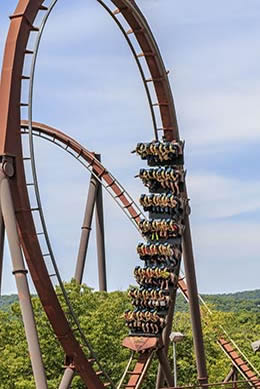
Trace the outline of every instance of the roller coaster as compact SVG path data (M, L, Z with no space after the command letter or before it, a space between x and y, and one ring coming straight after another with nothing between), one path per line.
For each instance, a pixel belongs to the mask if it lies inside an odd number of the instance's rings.
M37 292L52 328L64 351L66 367L59 389L69 388L75 374L79 375L87 388L140 388L153 358L157 356L159 363L155 388L174 387L174 381L168 359L169 338L174 314L176 295L178 287L189 303L192 326L199 387L209 387L207 373L200 314L200 303L205 304L198 294L197 288L189 219L190 209L185 181L184 158L184 142L180 139L174 104L168 77L157 43L145 18L134 0L96 0L113 19L124 37L137 64L145 90L151 115L153 129L151 141L138 143L133 151L143 164L137 176L150 192L140 196L140 208L115 177L102 164L98 154L89 151L66 133L33 120L33 103L34 79L40 42L49 17L58 0L19 0L16 9L11 16L3 63L0 88L0 142L1 152L0 195L1 210L0 217L0 261L2 270L3 249L5 230L8 239L28 346L36 388L48 388L28 286L26 263ZM137 254L142 262L133 270L138 286L129 290L129 294L134 308L124 313L129 335L123 342L123 346L130 350L129 361L119 383L113 383L103 368L94 350L83 331L69 299L54 256L43 211L36 170L34 144L34 137L39 137L61 148L72 156L91 173L91 178L74 277L78 283L82 282L94 208L96 207L99 279L100 290L106 290L106 273L102 192L108 192L140 234L142 241L137 247ZM232 369L222 386L231 380L236 382L238 372L246 384L253 387L260 387L260 374L225 331L221 328L222 336L216 340L231 362ZM55 281L59 284L67 309L62 309L55 287ZM24 70L25 60L31 64L29 75ZM185 277L179 272L182 259L184 265ZM27 99L21 100L24 90L28 90ZM48 271L52 263L52 273ZM159 115L161 126L157 123ZM157 101L153 100L154 91Z

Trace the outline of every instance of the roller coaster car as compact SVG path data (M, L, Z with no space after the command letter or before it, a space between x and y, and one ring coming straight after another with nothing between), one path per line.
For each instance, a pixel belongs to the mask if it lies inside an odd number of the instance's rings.
M183 160L183 156L184 142L180 141L164 142L156 141L148 143L138 143L135 150L132 152L136 152L143 160L147 160L148 166L166 166L183 165L184 161Z
M158 337L143 337L129 336L124 339L122 343L123 346L133 351L137 352L141 352L149 349L149 350L157 348L158 344Z

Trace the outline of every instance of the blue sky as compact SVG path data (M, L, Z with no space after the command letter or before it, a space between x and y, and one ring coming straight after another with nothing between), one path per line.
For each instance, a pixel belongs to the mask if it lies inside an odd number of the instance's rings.
M181 136L186 142L187 183L192 210L191 220L199 290L203 293L226 292L259 288L260 173L258 167L260 140L260 28L259 23L260 5L258 0L236 0L212 2L201 0L195 2L171 0L139 0L138 4L146 16L156 37L167 67L174 95ZM148 141L152 139L152 126L144 91L135 63L124 40L115 24L95 0L59 0L46 28L40 51L35 82L34 119L55 126L72 135L90 150L100 152L105 165L137 200L144 187L133 177L143 163L130 153L137 141ZM51 239L63 278L68 280L73 273L89 177L88 173L72 159L51 145L37 140L36 145L38 171L42 197ZM105 196L105 216L109 290L124 289L133 281L132 270L139 261L134 250L140 237L110 199ZM0 51L2 55L9 22L8 18L15 6L16 0L9 0L0 4ZM97 286L95 242L92 238L84 281L93 287ZM4 294L15 291L7 248L5 257Z

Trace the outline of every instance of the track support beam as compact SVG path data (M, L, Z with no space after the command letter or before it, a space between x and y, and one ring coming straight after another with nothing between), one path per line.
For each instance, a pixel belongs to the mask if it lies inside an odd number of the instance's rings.
M232 389L237 389L237 382L238 376L238 372L235 366L233 364L231 368L231 369L223 382L225 383L232 382Z
M105 248L105 243L104 222L103 199L103 193L102 186L99 181L98 184L96 202L96 240L97 246L98 264L99 286L99 291L107 291L106 265ZM95 154L96 158L101 162L101 158L100 154Z
M76 267L75 274L75 280L81 285L84 272L87 251L93 216L97 193L99 183L93 175L92 175L90 179L89 189L88 194L87 201L82 229L79 249Z
M1 209L6 230L13 266L13 273L15 277L18 293L19 300L29 351L36 387L38 389L47 389L48 387L44 368L41 353L37 331L34 317L27 277L27 271L25 267L17 230L16 223L16 219L8 180L1 168L0 173L0 195Z
M80 285L82 282L85 267L86 257L89 241L94 209L96 204L95 220L96 222L96 238L97 248L98 264L99 286L99 291L107 291L106 266L105 249L105 245L103 201L103 195L102 186L95 176L92 174L90 181L87 201L81 235L80 243L75 274L75 279ZM95 154L95 158L100 161L101 159L100 154Z
M195 351L196 361L198 376L198 380L199 384L207 384L208 380L205 355L201 322L201 318L200 311L197 286L195 269L193 252L191 235L190 224L188 215L186 215L185 220L185 228L183 236L183 250L184 254L183 257L187 287L188 294L193 336L194 347Z
M157 354L160 364L161 368L168 386L170 386L168 387L174 386L174 380L170 367L169 362L166 356L164 348L160 348L157 350Z
M75 372L75 371L72 367L68 366L65 371L61 382L59 386L59 389L69 389L73 379Z
M164 351L165 355L168 355L168 351L170 338L170 334L172 329L172 325L174 314L176 300L177 290L177 281L175 286L174 284L174 290L172 296L171 295L172 300L169 308L168 315L167 323L165 328L163 331L162 335L162 339L164 347ZM164 375L163 371L162 366L163 365L159 364L156 383L156 389L160 389L163 386L164 382ZM179 275L180 268L180 264L179 267L177 271L177 275Z

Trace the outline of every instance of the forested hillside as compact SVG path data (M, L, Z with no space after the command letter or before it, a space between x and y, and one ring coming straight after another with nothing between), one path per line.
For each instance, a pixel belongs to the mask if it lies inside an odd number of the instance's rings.
M86 336L93 346L98 356L113 379L116 383L123 372L130 354L128 350L121 347L121 342L128 332L122 317L123 312L129 307L129 301L126 292L114 292L110 293L94 292L85 285L81 286L72 283L66 285L70 298ZM231 367L229 359L223 353L216 341L223 333L223 326L255 366L260 370L260 361L259 354L254 354L251 348L251 342L260 339L260 312L254 312L242 311L237 313L229 312L214 312L212 305L213 314L209 315L206 309L202 309L204 336L210 382L219 382L223 380ZM0 310L0 389L22 388L27 389L35 389L26 343L21 315L18 303L13 303L7 311ZM49 388L56 389L63 373L64 355L56 339L52 333L50 326L38 298L34 296L33 303L40 339L44 362L46 368ZM177 346L178 371L178 384L182 385L196 382L196 373L193 348L193 340L188 312L178 312L175 316L173 327L175 331L181 331L185 336L184 341ZM157 361L155 359L143 388L148 389L154 389ZM70 387L79 389L84 387L77 376ZM172 348L169 352L170 363L172 364Z
M9 306L18 300L18 296L14 294L10 295L5 295L0 297L0 310L8 310Z
M239 292L235 293L223 294L201 295L204 300L209 304L213 304L215 309L224 312L238 312L245 311L256 312L260 312L260 289L256 290ZM7 310L10 305L18 299L16 295L13 294L0 297L0 310ZM177 298L176 312L188 312L188 305L180 293Z
M260 290L255 290L253 291L246 291L234 293L227 294L207 295L203 296L205 300L210 303L214 304L215 309L226 312L236 312L243 311L260 312Z
M207 304L213 304L215 309L219 311L226 312L241 312L245 311L250 312L260 312L260 289L256 290L239 292L234 293L224 294L200 295ZM177 299L177 311L188 311L188 305L180 294Z

